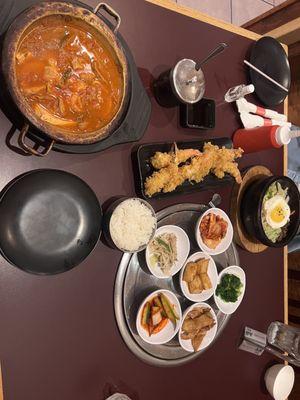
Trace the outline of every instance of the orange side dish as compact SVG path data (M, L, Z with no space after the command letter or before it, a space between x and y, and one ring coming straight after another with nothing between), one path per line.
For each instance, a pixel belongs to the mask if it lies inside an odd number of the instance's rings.
M107 125L119 110L123 94L123 78L121 68L109 47L99 37L80 26L70 19L68 22L59 15L44 17L23 39L16 53L16 74L19 87L23 95L37 116L46 123L66 131L78 133L95 131Z

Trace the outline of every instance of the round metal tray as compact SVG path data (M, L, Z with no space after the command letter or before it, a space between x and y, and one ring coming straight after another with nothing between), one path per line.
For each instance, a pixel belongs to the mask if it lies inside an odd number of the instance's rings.
M146 265L144 252L131 254L125 253L120 262L115 282L114 297L114 305L117 324L123 339L130 350L139 358L146 363L157 366L177 366L188 362L199 356L211 346L221 333L229 319L230 316L224 314L216 307L213 297L207 301L213 308L216 313L218 322L218 330L214 341L204 350L194 353L187 352L180 347L177 336L171 341L164 345L152 345L145 342L140 338L136 330L136 316L139 305L148 294L157 289L168 289L174 292L180 301L183 312L192 303L182 295L179 283L179 273L169 279L158 279L149 273ZM200 250L195 239L195 226L198 218L208 207L204 205L186 203L168 207L162 210L157 213L158 222L158 226L163 226L168 224L177 225L184 229L190 238L191 246L190 254ZM235 246L232 243L227 251L219 255L213 257L219 271L230 265L239 265L239 257Z

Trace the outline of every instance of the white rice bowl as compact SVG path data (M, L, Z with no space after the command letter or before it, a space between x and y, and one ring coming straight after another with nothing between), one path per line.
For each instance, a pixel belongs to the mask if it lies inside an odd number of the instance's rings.
M112 214L109 225L110 235L112 240L117 247L123 251L128 252L134 252L143 250L151 240L156 230L157 221L154 210L152 208L147 202L137 198L131 198L125 200L116 207Z

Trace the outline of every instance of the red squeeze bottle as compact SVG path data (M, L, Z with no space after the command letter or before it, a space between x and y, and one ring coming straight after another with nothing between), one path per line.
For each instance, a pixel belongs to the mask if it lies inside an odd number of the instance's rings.
M235 132L233 138L233 144L235 148L241 147L245 153L250 153L268 149L273 148L279 148L290 141L289 136L290 131L288 127L284 126L279 126L276 125L272 126L265 126L249 129L240 129Z

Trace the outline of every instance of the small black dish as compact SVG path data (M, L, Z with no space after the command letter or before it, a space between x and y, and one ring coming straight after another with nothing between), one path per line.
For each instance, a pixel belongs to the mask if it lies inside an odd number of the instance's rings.
M172 86L171 81L172 69L168 69L168 70L160 74L158 78L153 82L153 87L152 87L155 98L159 105L162 107L170 108L178 106L181 104L180 100L176 94L176 93Z
M275 39L271 37L261 37L253 46L250 57L250 62L255 66L289 90L291 83L291 73L288 58L281 44ZM268 107L273 107L283 102L288 93L281 89L252 69L249 69L251 81L255 87L255 92L259 99Z
M18 177L12 182L7 187L3 192L0 201L0 249L3 256L13 265L28 272L44 275L51 275L67 271L79 264L88 256L97 244L101 232L102 212L98 199L92 189L79 177L61 170L42 169L28 172Z
M210 129L215 129L215 101L211 99L202 98L199 102L192 104L180 104L180 125L185 128L193 128L205 130Z
M241 202L241 217L244 227L249 235L269 247L282 247L288 244L294 237L297 233L299 226L299 209L300 195L297 187L293 181L289 178L284 176L274 176L270 177L264 177L258 179L247 188ZM288 188L289 204L291 212L290 220L286 236L281 241L274 243L267 237L263 228L261 217L262 209L263 199L270 185L275 182L281 183L280 184L283 189Z

